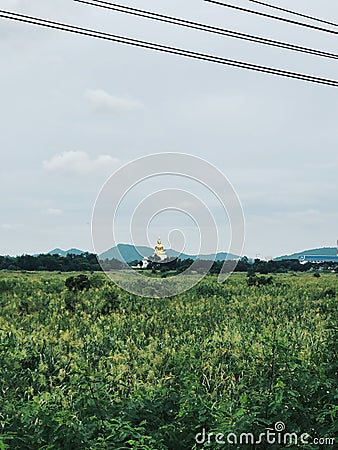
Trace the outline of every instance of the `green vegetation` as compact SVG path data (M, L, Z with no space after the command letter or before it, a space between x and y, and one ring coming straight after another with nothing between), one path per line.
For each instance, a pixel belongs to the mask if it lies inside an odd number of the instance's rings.
M215 276L208 276L191 290L177 297L162 299L141 298L123 291L109 282L103 273L88 274L88 281L74 273L66 288L65 283L70 274L42 272L37 273L0 272L0 449L36 450L41 449L101 449L184 450L198 448L288 448L277 444L267 446L195 444L194 436L205 428L208 432L258 434L282 420L289 432L308 433L313 437L334 437L338 430L337 408L337 302L338 284L336 274L322 274L318 279L312 274L273 274L269 283L256 281L270 277L251 277L236 272L222 285L218 284ZM307 444L307 450L326 447Z
M62 271L66 272L71 271L92 271L101 270L97 260L96 255L88 253L84 253L79 255L71 254L64 256L53 254L42 254L34 256L30 255L23 255L14 257L6 256L0 256L0 269L5 270L15 270L38 271Z
M15 271L19 270L26 271L58 271L62 272L83 271L97 271L101 270L96 254L86 253L81 254L68 254L64 256L57 254L23 255L14 257L6 256L0 256L0 270L6 270ZM301 264L297 259L274 261L264 261L257 259L252 263L245 256L238 261L235 271L240 272L258 272L263 274L272 273L285 273L289 271L302 272L310 270L326 270L338 272L338 264L333 262L309 263ZM181 273L187 270L195 260L192 259L178 259L164 265L155 263L149 265L149 271L154 270L163 272L175 269L177 273ZM212 262L204 259L195 261L194 268L195 271L204 273L207 271L211 274L219 274L224 264L223 260ZM107 271L125 270L126 264L114 258L101 260L100 261L101 266ZM130 266L136 266L140 261L136 260L129 263ZM232 262L230 261L225 263L232 266ZM211 266L210 270L206 269Z

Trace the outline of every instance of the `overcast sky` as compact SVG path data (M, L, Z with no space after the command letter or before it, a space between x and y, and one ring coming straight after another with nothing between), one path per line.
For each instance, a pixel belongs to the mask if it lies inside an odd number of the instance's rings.
M204 158L219 168L232 183L242 202L246 221L246 239L244 253L251 256L273 256L320 246L333 246L338 236L338 150L338 89L174 56L45 29L0 19L1 89L0 171L1 181L0 214L0 254L44 253L56 247L92 250L90 224L94 202L103 183L114 170L138 157L157 152L184 152ZM1 0L1 8L131 37L274 67L338 79L338 65L335 61L278 49L148 21L75 3L70 0ZM335 36L236 12L197 0L124 0L120 3L175 16L333 52L338 51ZM338 22L338 3L328 0L280 0L275 4ZM255 8L248 0L232 0L233 4Z

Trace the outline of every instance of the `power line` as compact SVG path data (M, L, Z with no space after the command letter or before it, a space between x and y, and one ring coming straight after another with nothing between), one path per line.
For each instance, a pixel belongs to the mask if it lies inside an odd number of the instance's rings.
M315 30L337 35L338 31L332 30L314 25L309 24L277 16L272 15L265 13L249 9L225 3L215 0L203 0L206 2L215 4L220 6L229 8L253 14L272 19L281 21L303 27L309 28Z
M255 0L247 0L250 2L254 3L270 8L281 11L286 12L290 14L298 16L322 23L336 27L338 27L337 23L332 22L312 16L306 15L306 14L287 9L270 4L261 1Z
M283 70L229 59L168 46L153 43L98 31L39 18L6 11L0 9L0 17L10 20L40 26L46 28L69 32L71 33L124 44L153 50L165 53L173 54L204 61L260 72L306 81L329 86L338 87L338 81L330 79L318 77L300 73Z
M75 2L106 9L141 17L162 22L173 24L191 29L195 29L220 35L246 40L250 42L258 43L275 47L282 48L299 52L332 59L338 59L338 54L323 51L269 39L212 26L196 22L190 21L152 12L112 3L106 1L98 0L91 1L89 0L74 0Z

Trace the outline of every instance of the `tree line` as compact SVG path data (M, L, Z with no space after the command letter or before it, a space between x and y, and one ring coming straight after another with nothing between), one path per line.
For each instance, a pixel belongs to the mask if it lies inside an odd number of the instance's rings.
M252 262L246 257L244 257L239 260L235 269L236 272L261 273L261 274L276 273L282 273L290 271L303 272L313 269L315 265L310 263L302 264L297 260L295 260L267 261L256 259ZM214 261L209 271L210 274L219 274L223 267L223 272L227 272L227 265L231 271L232 266L232 261ZM179 259L177 266L178 271L183 271L189 268L193 261L194 260L186 260L180 261ZM194 266L194 270L201 271L210 264L210 261L200 260L195 262Z
M69 254L65 256L46 254L42 254L35 256L29 255L13 256L0 256L0 270L43 271L58 271L62 272L83 271L101 271L102 267L106 270L123 270L127 265L116 259L106 260L98 262L97 255L87 252L79 255ZM256 258L253 263L245 256L238 261L235 271L239 272L258 273L264 274L273 273L281 273L290 271L301 272L318 269L318 264L308 262L304 264L295 259L276 261L264 261ZM175 270L179 273L185 272L195 260L189 259L182 260L178 259L175 263L175 267L168 265L164 265L158 264L157 270L163 272L169 270ZM214 261L209 271L210 274L219 274L225 261ZM206 267L210 265L210 261L199 260L194 263L194 270L204 272ZM319 266L325 270L334 270L338 272L338 264L322 262ZM133 266L139 262L135 261L128 264Z
M238 261L234 272L246 272L250 275L256 273L264 274L275 273L286 273L290 271L297 272L305 272L311 270L318 270L319 267L324 270L334 270L338 273L338 265L331 262L323 262L319 264L307 262L303 263L296 259L291 259L275 261L273 260L268 261L257 259L252 261L245 256ZM223 268L223 272L231 271L233 264L232 260L224 262L224 260L214 261L210 267L211 261L205 260L199 260L187 259L181 260L179 259L175 261L175 266L166 264L157 264L158 268L155 269L164 272L174 270L176 270L179 274L188 270L194 262L193 271L204 273L207 269L209 274L219 274ZM129 264L133 266L137 265L138 261L134 261ZM154 266L150 265L148 268L153 270Z
M14 256L16 257L6 256L0 256L0 270L13 270L36 271L59 271L63 272L78 271L97 271L101 269L95 254L88 253L84 253L79 255L69 254L65 256L46 254L41 254L36 256L28 255Z

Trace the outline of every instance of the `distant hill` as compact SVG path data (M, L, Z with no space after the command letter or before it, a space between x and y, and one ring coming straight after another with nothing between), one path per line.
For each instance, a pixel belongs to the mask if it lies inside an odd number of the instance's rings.
M195 256L191 257L194 259L199 258L197 259L205 260L209 260L222 261L228 258L231 259L236 260L242 258L239 256L237 256L233 254L224 252L219 252L215 255L216 254L207 254Z
M85 253L84 251L74 248L72 248L68 250L63 250L59 248L56 248L47 253L49 254L52 255L57 255L65 257L66 256L69 254L78 255Z
M99 255L101 260L109 259L109 260L113 259L117 259L121 261L132 262L130 261L141 260L145 256L147 257L153 254L153 249L149 248L145 246L135 246L127 244L118 244L117 246L113 247Z
M136 246L129 244L119 244L100 254L100 259L103 260L107 259L109 260L116 259L123 262L129 262L141 259L153 255L155 249L145 246ZM274 261L278 261L290 259L298 259L303 256L336 256L337 249L334 247L322 247L280 256L273 259ZM192 255L181 253L171 249L167 249L166 253L169 258L178 257L182 260L186 259L217 260L221 261L226 259L228 257L228 253L224 252L220 252L216 254L210 254ZM65 257L67 254L80 255L86 252L76 248L72 248L67 250L63 250L59 248L56 248L47 253L51 255L59 255ZM239 259L239 257L229 253L229 259Z
M336 256L337 249L334 247L323 247L321 248L311 249L287 255L285 255L274 258L275 261L279 261L289 259L298 259L303 256L332 256L330 257Z
M100 260L111 259L117 259L124 262L129 262L137 260L140 260L144 257L148 257L154 254L154 249L146 246L134 246L130 244L118 244L118 245L100 254ZM198 255L191 255L183 253L180 253L174 250L170 249L166 251L167 256L171 258L174 257L178 257L183 260L183 259L187 259L218 260L225 260L228 254L224 252L217 253L216 255L212 254ZM236 255L229 254L232 259L239 259Z

